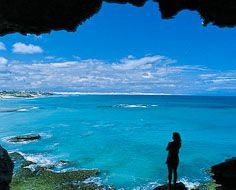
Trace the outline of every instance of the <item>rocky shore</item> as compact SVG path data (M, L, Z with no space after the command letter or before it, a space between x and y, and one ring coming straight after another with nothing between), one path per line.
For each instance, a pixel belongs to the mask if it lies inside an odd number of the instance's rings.
M89 182L89 178L96 177L99 175L99 170L95 169L89 170L81 170L61 172L54 172L53 169L58 165L62 166L66 166L70 164L70 161L61 160L54 164L49 167L47 166L43 167L38 165L38 164L28 160L21 154L17 152L9 153L4 148L0 146L0 190L24 190L28 189L33 190L75 190L79 189L84 190L107 189L112 189L111 187L99 185L92 182ZM13 137L8 140L11 142L22 142L27 141L38 140L41 138L40 135L34 134L28 134L30 135L25 135Z
M8 190L9 188L9 184L11 183L13 174L13 170L14 166L12 161L7 151L1 145L0 148L0 189L3 190Z
M15 162L14 176L10 185L11 190L23 190L27 189L36 190L69 190L84 189L88 190L99 189L103 189L104 187L91 182L92 183L85 182L85 180L98 175L100 171L93 169L95 170L84 170L70 171L57 173L50 170L44 167L38 166L37 164L27 160L20 154L16 152L10 154L10 158ZM106 188L109 189L109 187Z
M4 148L0 146L0 190L8 190L9 188L12 190L23 190L27 189L36 190L65 190L63 189L72 190L83 189L87 190L104 189L115 189L111 187L99 185L89 181L90 178L99 176L99 170L94 169L92 170L81 170L61 172L54 172L53 169L57 165L65 165L70 164L70 161L66 161L60 160L57 164L47 167L40 166L33 162L25 159L25 158L22 154L15 152L9 154ZM191 190L236 190L236 158L232 158L214 166L212 166L210 170L213 180L207 184L201 184L197 187ZM176 190L190 190L183 183L179 182L176 187ZM169 189L167 185L161 185L153 189L156 190L165 190Z
M211 167L211 173L213 174L212 178L215 180L216 184L219 184L219 186L215 189L220 190L235 190L236 188L236 158L232 158L227 160L226 161L219 164L215 165Z

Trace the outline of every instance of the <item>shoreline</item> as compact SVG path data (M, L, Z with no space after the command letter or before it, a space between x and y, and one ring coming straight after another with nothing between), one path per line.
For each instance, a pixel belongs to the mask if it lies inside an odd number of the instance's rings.
M8 99L25 98L29 99L32 98L38 98L54 96L75 96L79 95L84 96L82 95L97 96L95 95L100 96L170 96L177 97L175 96L184 97L211 97L215 98L226 97L236 97L235 95L219 95L199 94L175 94L161 93L149 92L151 93L141 92L49 92L25 91L0 91L0 99Z
M102 170L95 168L78 168L75 163L73 166L73 162L69 160L56 160L52 156L51 158L37 153L31 154L24 153L18 150L13 150L8 152L15 164L14 173L13 179L11 184L12 190L31 188L40 186L39 189L50 190L59 184L63 185L65 183L70 186L62 186L67 189L72 186L71 190L74 190L83 188L92 190L98 189L103 190L112 190L116 188L115 185L106 183L106 179L103 179L103 174ZM192 180L187 177L183 177L178 180L178 183L183 186L189 190L214 190L217 185L213 181L210 177L211 175L209 172L209 179L201 180ZM146 184L139 185L133 188L129 187L120 187L117 189L123 189L134 190L138 189L142 190L146 189L151 190L155 189L158 190L162 187L165 187L165 183L157 181L146 181ZM51 181L47 182L48 178ZM73 183L77 180L76 184ZM35 142L30 140L29 142ZM8 140L7 142L12 143ZM76 179L80 179L79 181Z
M78 169L66 169L66 170L61 167L60 170L54 170L59 162L63 162L65 161L55 161L51 163L51 166L37 163L32 159L28 159L26 154L18 151L12 151L8 153L14 161L18 163L18 170L14 171L14 176L12 181L11 186L13 190L18 188L18 186L25 186L30 187L27 180L31 181L32 179L25 178L29 175L34 178L39 180L46 180L44 177L41 179L41 177L36 175L37 171L41 171L42 175L44 175L44 171L46 175L53 175L53 177L57 183L61 183L56 180L57 175L66 175L64 176L70 175L71 172L75 174L81 175L81 171L87 173L85 179L84 177L82 181L78 182L83 185L87 184L87 188L92 189L99 189L98 186L102 189L116 189L116 187L112 185L106 185L101 177L102 172L98 169L84 169L86 168ZM178 180L178 183L183 183L187 189L195 190L202 189L207 190L211 190L211 187L217 186L211 181L190 181L185 177ZM133 188L133 190L138 188L143 189L154 189L161 186L166 185L162 183L153 182L149 182L144 186L138 186ZM19 161L23 163L22 167L19 167ZM64 167L65 166L71 161L66 161ZM121 187L118 189L126 189L126 187ZM30 184L34 187L38 182L35 184ZM47 185L45 182L45 189L47 189ZM77 186L72 189L79 189ZM20 180L25 179L24 182Z

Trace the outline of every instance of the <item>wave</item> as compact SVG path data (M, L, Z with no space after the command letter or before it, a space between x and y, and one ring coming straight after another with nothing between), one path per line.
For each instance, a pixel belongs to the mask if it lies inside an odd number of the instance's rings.
M0 112L25 112L38 109L40 108L35 106L33 107L25 107L11 108L0 108Z
M29 154L18 151L12 151L14 152L9 152L11 153L16 152L23 156L25 160L32 162L33 163L25 167L26 168L30 169L31 171L35 171L35 169L39 166L56 173L61 173L71 171L78 171L78 166L77 168L76 162L64 160L58 160L59 157L56 157L50 156L47 154L39 153L33 154ZM97 168L85 169L81 168L79 169L88 170L98 170ZM92 182L92 177L91 180ZM89 178L87 181L88 182Z
M44 139L48 139L52 137L53 135L49 133L46 133L42 132L38 134Z
M147 108L147 105L139 104L119 104L121 105L117 105L117 107L130 108Z
M67 166L68 162L66 161L58 161L54 158L56 157L49 157L48 155L44 154L28 154L18 151L16 152L23 156L26 160L31 162L33 163L25 167L26 168L30 169L31 171L35 171L36 167L38 166L42 167L46 169L52 170L56 172L57 171L61 172L63 168Z
M83 181L83 183L88 184L93 183L99 186L103 184L102 182L104 181L100 178L102 177L91 177L86 179Z
M117 105L103 106L97 106L97 108L145 108L158 107L158 105L152 104L153 105L147 104L115 104Z
M190 180L186 178L182 178L181 180L180 178L180 182L181 182L189 189L196 189L200 186L200 182L196 181L194 182L188 181Z
M157 181L153 181L155 182L148 182L146 185L134 187L133 190L151 190L155 188L156 187L162 185ZM124 190L127 188L120 188L122 189L118 189L120 190Z
M34 163L39 166L47 168L51 168L51 167L56 165L56 162L51 159L47 157L45 156L47 155L41 154L29 154L19 153L28 161L30 161Z
M40 166L46 168L50 168L56 165L57 162L53 161L53 159L48 157L44 154L27 154L20 151L11 151L8 153L13 153L15 152L19 154L24 157L25 160L32 162L32 164L30 164L30 165L25 168L28 168L32 170L32 171L38 166Z
M27 108L21 108L16 111L22 112L31 111L32 110L39 109L39 107L31 107Z

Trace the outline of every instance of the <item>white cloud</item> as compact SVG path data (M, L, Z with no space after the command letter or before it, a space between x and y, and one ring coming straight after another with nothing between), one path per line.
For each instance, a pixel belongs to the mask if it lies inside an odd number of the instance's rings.
M43 51L43 49L39 46L34 45L30 44L27 44L29 45L20 42L16 42L18 43L13 44L13 50L11 50L15 53L25 54L29 54L42 53Z
M227 71L221 72L223 71L215 72L211 71L211 73L205 74L200 75L199 77L208 85L207 90L210 91L227 91L231 93L233 91L235 91L236 93L236 70L231 70L233 71Z
M157 55L153 56L146 56L142 58L138 59L135 59L133 56L129 55L128 57L123 59L117 64L118 63L113 64L113 68L121 70L125 70L140 69L145 69L151 68L153 64L160 64L158 63L164 64L162 63L169 64L175 62L175 60L172 60L164 56Z
M46 56L45 59L50 60L54 60L55 58L55 56Z
M6 50L6 46L5 45L3 42L0 42L0 50Z
M218 79L213 79L212 82L215 83L221 83L232 82L236 82L236 78L216 78Z
M9 63L8 62L8 60L6 58L2 57L0 57L0 65L5 64Z
M196 65L183 65L179 66L176 61L167 57L158 55L148 56L140 58L136 58L132 56L127 57L116 62L110 62L94 59L71 61L57 61L53 60L49 63L42 62L27 64L14 60L9 62L5 68L4 66L5 72L0 73L0 85L2 89L8 89L10 88L18 90L36 90L59 91L101 92L146 92L172 94L199 94L209 92L225 91L229 90L234 92L236 95L236 79L236 71L215 71Z
M157 74L161 76L169 75L174 74L188 72L186 73L193 72L197 72L206 70L203 66L195 65L194 66L192 65L177 66L173 66L165 65L167 66L157 68Z

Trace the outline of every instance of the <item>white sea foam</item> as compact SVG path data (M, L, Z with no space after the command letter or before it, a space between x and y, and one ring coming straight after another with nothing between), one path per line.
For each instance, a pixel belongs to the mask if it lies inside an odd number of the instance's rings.
M37 109L40 108L35 106L33 107L20 107L16 108L18 107L14 108L9 108L11 107L7 108L0 108L0 112L15 112L19 111L20 112L24 112Z
M147 106L145 105L139 104L135 104L137 105L121 105L121 107L128 108L147 108Z
M198 181L192 182L188 180L190 179L186 178L182 178L181 180L180 178L180 182L181 182L189 189L197 189L195 188L199 187L200 183Z
M159 106L154 104L152 105L150 106L152 107L157 107Z
M45 139L48 139L52 137L52 134L48 133L39 133L40 136Z
M28 108L20 108L17 110L15 111L24 112L25 112L37 109L40 107L30 107Z
M83 182L87 184L92 183L99 185L103 184L102 183L102 179L99 177L92 177L85 179Z
M159 105L155 105L143 104L117 104L119 105L115 105L111 107L125 108L145 108L156 107Z
M37 164L37 165L48 168L52 166L55 166L56 162L51 159L48 157L47 157L43 154L27 154L21 153L24 157L27 160Z
M16 151L20 154L28 161L34 162L28 166L24 167L30 169L31 171L35 171L35 168L38 166L43 167L50 170L52 169L53 171L58 173L70 171L76 171L79 169L77 168L71 168L73 167L69 166L70 162L68 161L58 161L58 158L49 156L45 154L29 154L23 153L19 151Z
M157 181L153 181L155 182L150 182L143 186L138 186L133 188L133 190L152 190L156 187L162 185Z
M29 111L31 110L24 108L22 108L16 111L23 112Z
M51 145L50 144L49 148L54 148L60 145L60 143L55 143Z
M13 112L21 110L19 109L24 109L22 108L0 108L0 112Z
M28 166L23 167L26 168L27 168L34 172L36 169L37 165L35 164L31 164Z

